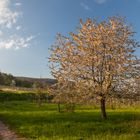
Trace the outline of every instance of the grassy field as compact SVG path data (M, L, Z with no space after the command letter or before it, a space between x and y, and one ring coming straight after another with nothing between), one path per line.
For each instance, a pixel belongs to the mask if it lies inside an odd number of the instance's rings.
M76 108L76 113L57 113L57 106L53 104L45 104L40 108L34 103L27 101L9 101L7 102L0 103L0 119L7 124L8 124L11 129L15 130L16 133L23 137L25 137L29 140L86 140L139 140L140 136L140 110L137 108L120 109L112 110L107 110L108 114L108 120L101 120L100 115L99 109L95 109L91 107L87 106L82 107L82 106Z

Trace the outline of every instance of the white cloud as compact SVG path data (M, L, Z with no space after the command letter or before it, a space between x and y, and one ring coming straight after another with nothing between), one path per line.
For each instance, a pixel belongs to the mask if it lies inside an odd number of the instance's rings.
M35 36L32 36L24 37L17 34L20 32L17 32L23 28L19 25L19 22L20 12L16 10L18 9L16 7L12 7L16 9L14 10L13 10L9 7L16 6L21 6L21 3L19 2L15 3L14 4L12 0L0 0L0 49L14 49L25 48L29 46L30 46L31 42L34 37Z
M14 4L16 5L14 6L21 6L22 4L18 2Z
M8 28L11 28L13 24L15 24L17 21L18 15L19 17L19 12L15 11L13 11L9 8L11 3L11 1L9 0L0 0L0 26L4 26Z
M28 42L34 39L36 37L34 36L30 36L28 37L27 37L26 41Z
M86 10L90 10L90 7L86 4L82 2L79 4Z
M0 38L3 34L3 33L0 29Z
M93 0L98 4L102 4L106 2L108 0Z
M30 43L34 37L35 36L30 36L26 38L18 37L19 36L15 36L11 37L9 39L0 41L0 49L13 49L11 48L16 49L25 48L31 45L30 44Z
M16 30L20 30L21 28L22 27L18 25L16 28Z

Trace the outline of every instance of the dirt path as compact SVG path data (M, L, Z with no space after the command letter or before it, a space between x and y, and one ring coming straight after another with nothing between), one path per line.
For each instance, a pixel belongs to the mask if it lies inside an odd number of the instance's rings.
M26 140L22 138L19 138L13 131L9 130L7 126L2 122L0 120L0 140Z

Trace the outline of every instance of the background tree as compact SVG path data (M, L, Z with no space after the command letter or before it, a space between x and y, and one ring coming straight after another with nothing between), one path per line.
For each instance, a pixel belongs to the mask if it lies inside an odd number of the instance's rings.
M0 85L10 86L12 81L13 79L14 81L14 76L13 75L0 72Z
M139 67L138 61L134 53L136 49L139 45L133 38L134 33L131 27L127 25L124 19L120 17L110 17L107 21L103 21L99 23L95 20L88 19L84 24L82 20L80 20L80 26L77 33L70 33L70 37L65 37L58 34L56 43L52 47L52 51L50 59L52 65L51 66L52 75L57 79L59 83L64 83L62 84L68 83L67 81L73 82L77 91L75 94L80 94L81 100L93 99L91 97L95 96L100 100L101 108L101 115L104 120L107 116L105 106L106 98L115 91L120 92L124 94L124 89L129 88L128 84L130 79L137 76L138 72L139 72L137 68Z
M44 101L46 97L45 96L44 92L43 91L44 87L42 83L40 82L35 82L33 85L34 90L35 88L36 94L36 98L38 106L39 107L42 105L43 101L43 99Z
M78 94L74 94L78 91L75 88L75 86L73 82L69 81L68 80L66 84L66 80L65 83L58 83L52 86L51 91L52 94L53 92L53 102L57 103L58 105L58 112L62 112L61 111L60 105L63 104L65 104L66 110L68 112L74 112L76 103L78 102L79 104L79 99L81 98L77 96L81 96Z

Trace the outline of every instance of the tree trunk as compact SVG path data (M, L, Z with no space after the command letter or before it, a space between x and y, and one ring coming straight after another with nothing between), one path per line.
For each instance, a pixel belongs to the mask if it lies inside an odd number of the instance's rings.
M58 103L58 112L60 113L61 112L60 103Z
M38 107L41 107L41 98L39 94L38 101Z
M105 98L102 97L101 100L101 115L102 119L107 119L106 111Z

